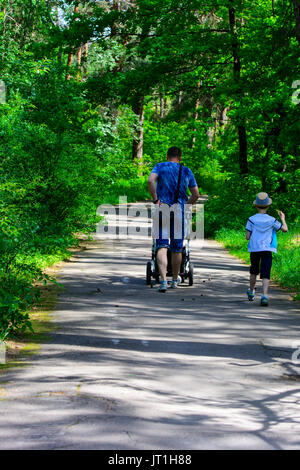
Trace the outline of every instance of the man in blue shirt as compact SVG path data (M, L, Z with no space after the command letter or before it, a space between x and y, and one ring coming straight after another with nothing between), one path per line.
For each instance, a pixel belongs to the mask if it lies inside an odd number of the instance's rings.
M178 202L181 211L182 221L184 216L184 208L185 204L193 204L199 199L199 190L194 176L191 170L187 167L182 166L180 182L178 194L178 201L175 201L179 175L181 158L181 150L177 147L171 147L167 153L167 161L156 164L151 173L148 180L148 186L153 202L162 211ZM184 234L179 238L175 238L171 231L170 240L161 235L156 239L157 257L157 261L160 273L161 279L159 290L161 292L166 292L167 288L167 281L166 277L167 269L167 251L169 247L172 254L172 266L173 278L171 284L171 288L176 288L180 281L178 277L182 259L182 253ZM191 195L188 199L186 195L187 188L190 189Z

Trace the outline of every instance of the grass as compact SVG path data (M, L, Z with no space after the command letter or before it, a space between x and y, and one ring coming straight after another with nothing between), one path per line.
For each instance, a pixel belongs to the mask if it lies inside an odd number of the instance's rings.
M300 300L300 237L299 232L293 229L286 233L278 232L278 253L274 254L272 267L271 278L281 286L291 292L295 300ZM248 241L245 238L245 230L236 230L223 228L217 232L215 238L233 255L250 265L249 254L247 250Z
M127 202L131 203L139 201L147 200L151 198L149 194L147 185L148 177L141 177L133 180L128 180L122 179L118 181L110 187L110 192L104 195L103 204L119 204L119 196L127 196Z
M28 331L24 332L5 340L7 347L6 360L6 364L0 364L0 371L14 367L22 367L29 363L23 361L29 356L36 353L40 350L42 343L46 341L50 332L57 328L52 321L51 313L55 307L59 292L59 287L53 284L48 286L41 286L41 296L40 303L33 306L30 312L30 319L34 333Z

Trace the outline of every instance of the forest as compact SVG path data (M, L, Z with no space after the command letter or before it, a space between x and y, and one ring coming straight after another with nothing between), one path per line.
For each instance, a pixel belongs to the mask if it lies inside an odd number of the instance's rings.
M299 274L300 104L300 0L82 0L2 0L0 7L0 339L31 328L30 309L40 296L36 284L52 282L44 268L67 256L69 247L76 244L77 233L92 234L97 221L96 210L101 203L118 203L119 195L126 195L129 202L149 199L147 180L154 163L164 161L168 147L175 145L182 149L183 161L194 173L201 193L209 196L205 206L205 236L217 239L234 254L246 260L248 255L245 237L245 223L253 212L252 202L259 191L267 191L274 201L269 214L276 216L279 209L285 213L289 229L288 234L279 234L279 251L274 264L274 279L299 299L300 278Z

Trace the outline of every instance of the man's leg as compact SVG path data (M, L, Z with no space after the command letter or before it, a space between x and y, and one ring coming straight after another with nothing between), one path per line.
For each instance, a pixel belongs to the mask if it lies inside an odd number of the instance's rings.
M173 219L171 217L171 239L170 248L172 253L171 255L172 265L172 269L173 281L177 281L182 261L182 253L184 238L184 213L181 207L177 207L175 211Z
M159 248L157 252L157 262L161 279L161 280L166 281L167 277L166 278L167 272L167 266L168 262L167 257L167 248Z
M182 259L182 253L180 252L172 252L172 268L173 280L177 280L180 272L180 270Z

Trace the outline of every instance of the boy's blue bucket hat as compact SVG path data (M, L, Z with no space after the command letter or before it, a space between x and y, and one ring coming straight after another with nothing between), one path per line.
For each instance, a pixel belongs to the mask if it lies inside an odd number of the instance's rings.
M254 205L261 208L270 206L272 204L272 200L273 199L269 198L268 194L264 192L261 192L257 194L256 198L253 202Z

